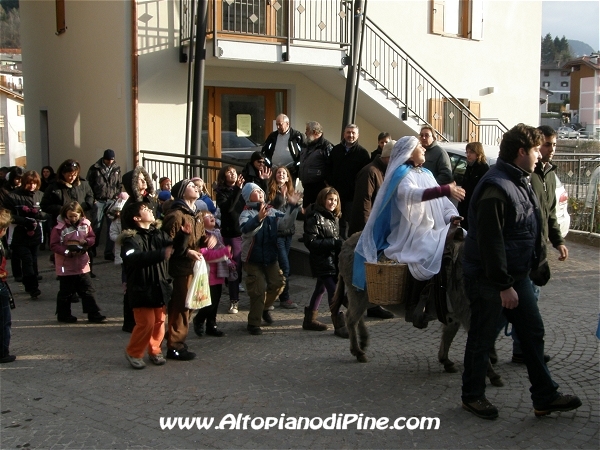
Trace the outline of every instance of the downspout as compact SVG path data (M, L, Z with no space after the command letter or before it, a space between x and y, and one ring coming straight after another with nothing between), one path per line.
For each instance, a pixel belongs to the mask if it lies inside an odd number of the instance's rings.
M137 0L131 0L131 43L132 47L131 62L131 92L132 96L131 103L131 109L132 131L131 130L132 143L133 168L140 164L139 157L138 110L138 52L137 39L138 35L137 18Z
M188 55L188 72L187 95L186 118L186 124L185 147L184 151L185 155L191 154L190 140L191 130L191 121L193 96L192 87L193 68L194 60L194 44L193 35L195 20L195 16L196 12L195 7L196 1L192 0L191 2L190 15L190 37ZM185 164L189 163L189 159L185 158Z
M343 139L344 130L347 125L353 123L355 119L356 90L358 61L360 57L361 27L361 20L363 8L363 0L354 0L354 14L352 48L348 70L346 85L342 126L341 131L341 138Z
M196 34L193 89L192 119L191 140L190 154L194 156L201 156L201 139L203 111L204 85L205 64L206 56L206 38L207 16L207 0L198 0L198 17L196 25ZM191 174L194 176L199 176L199 168L195 166Z
M360 43L358 51L359 54L358 63L356 70L356 81L354 89L354 101L352 105L352 122L354 123L356 119L359 88L360 76L360 72L362 65L362 51L364 39L366 24L367 0L364 0L362 12L362 23L361 28Z

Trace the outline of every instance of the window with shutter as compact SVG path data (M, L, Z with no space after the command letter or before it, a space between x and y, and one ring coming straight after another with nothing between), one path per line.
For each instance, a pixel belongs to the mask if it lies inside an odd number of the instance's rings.
M431 33L447 36L460 37L468 39L479 40L483 40L484 15L483 0L431 0Z

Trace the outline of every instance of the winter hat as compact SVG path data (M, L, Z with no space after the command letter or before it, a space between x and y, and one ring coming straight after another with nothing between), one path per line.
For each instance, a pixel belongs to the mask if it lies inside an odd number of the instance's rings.
M189 179L184 179L174 184L171 190L171 195L176 199L183 199L183 196L185 191L187 187L191 182L191 180Z
M391 155L392 150L397 141L393 140L389 140L384 146L382 150L381 158L388 157L392 156Z
M106 150L105 150L103 155L103 159L108 160L114 160L115 158L115 153L112 149L108 149Z
M171 199L171 192L167 191L160 191L158 195L158 199L161 201L166 201Z
M249 198L253 191L258 190L262 191L262 190L257 184L249 182L244 185L242 189L242 196L245 202L249 204Z

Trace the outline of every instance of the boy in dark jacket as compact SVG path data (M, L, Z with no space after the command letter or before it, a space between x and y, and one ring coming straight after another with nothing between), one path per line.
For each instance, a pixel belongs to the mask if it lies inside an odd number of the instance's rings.
M11 300L12 296L7 282L8 274L6 270L6 265L5 250L1 240L0 241L0 363L9 363L15 361L16 356L10 354L9 349L11 334ZM5 234L11 222L11 216L8 210L0 208L0 240ZM13 302L12 307L15 307Z
M164 365L166 361L161 350L161 345L165 332L166 303L170 300L172 289L172 281L169 277L167 263L173 252L173 242L168 234L164 233L155 222L154 214L146 202L136 202L127 206L122 212L122 221L125 229L118 238L121 245L121 255L127 276L127 295L135 317L135 325L126 352L126 358L134 369L143 369L145 364L142 358L146 347L148 350L149 360L156 365Z
M291 212L298 206L299 194L288 195L288 204L292 206L285 214L264 203L265 197L264 191L257 185L253 183L247 183L242 190L242 195L247 205L240 215L240 226L242 233L242 255L243 267L247 274L246 283L247 292L250 298L250 311L248 315L248 331L253 335L262 335L261 324L261 317L267 324L271 324L273 320L268 309L283 290L285 282L282 272L279 267L278 260L277 238L278 220L287 221L294 221Z

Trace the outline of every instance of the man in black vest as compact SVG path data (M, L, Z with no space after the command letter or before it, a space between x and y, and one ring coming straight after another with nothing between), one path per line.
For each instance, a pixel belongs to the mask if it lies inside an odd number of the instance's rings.
M279 114L276 119L276 124L277 130L271 133L266 140L261 151L267 160L266 162L268 167L277 167L286 166L290 171L295 181L298 175L298 166L300 162L300 154L303 144L303 134L291 128L289 122L289 118L284 114Z
M541 245L541 220L538 203L530 183L530 176L540 158L539 150L543 140L542 132L532 127L519 124L504 134L497 163L484 176L474 191L469 210L469 231L465 240L464 274L465 288L471 307L471 323L465 350L462 392L462 407L481 418L490 419L498 418L498 409L485 398L485 381L489 355L496 337L497 327L503 313L518 333L531 385L530 391L536 417L556 411L569 411L582 405L578 396L561 394L551 376L544 360L544 327L529 276L530 270L537 267Z
M328 163L328 168L326 178L327 183L338 191L340 197L342 214L339 221L340 236L343 240L347 238L348 225L351 214L351 210L354 197L355 184L357 175L363 167L370 163L370 155L368 151L358 143L359 131L358 126L354 124L350 124L345 127L343 141L332 148Z

